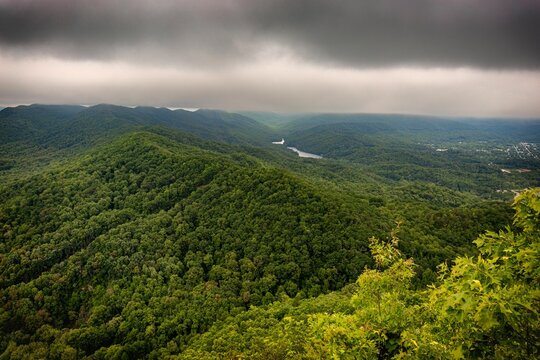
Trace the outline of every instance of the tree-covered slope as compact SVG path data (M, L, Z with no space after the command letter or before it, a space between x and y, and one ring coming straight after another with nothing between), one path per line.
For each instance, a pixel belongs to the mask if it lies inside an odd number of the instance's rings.
M476 257L458 256L451 264L443 263L439 268L439 276L435 284L419 291L411 289L411 281L414 277L415 260L402 255L398 248L399 239L394 231L389 242L371 239L370 249L376 264L375 268L366 270L358 278L355 285L334 293L304 300L284 298L268 307L255 307L246 312L216 323L208 332L194 340L182 354L170 358L181 359L249 358L254 359L283 358L306 359L338 358L353 359L524 359L537 358L540 354L540 316L539 312L540 294L539 258L540 242L540 188L525 191L514 201L516 230L505 229L499 232L487 232L474 240L480 254Z
M492 140L513 142L518 141L536 142L540 135L540 119L536 118L527 119L521 118L494 118L443 117L408 114L334 114L330 113L322 114L283 114L248 112L241 113L274 128L284 136L288 136L308 130L322 125L333 126L346 124L365 134L375 133L396 134L409 136L416 140L430 139L434 141L488 141Z
M342 287L356 277L370 260L367 251L367 236L389 225L375 208L352 208L332 195L317 190L307 183L283 171L261 166L256 162L242 161L186 145L149 133L134 133L86 155L23 180L7 184L1 188L0 221L2 225L0 260L2 348L19 346L18 354L58 356L61 352L74 353L77 357L121 349L131 358L152 353L171 342L181 347L193 335L204 331L217 319L243 311L250 306L270 303L283 294L311 296Z
M142 107L131 108L112 105L102 104L86 108L77 106L34 105L3 109L0 113L0 171L12 169L16 171L38 165L47 164L54 160L79 153L97 144L107 142L120 135L146 126L160 126L190 133L202 138L229 143L259 145L269 144L274 137L271 129L249 118L240 115L220 111L202 110L192 112L179 109L174 111L164 108Z
M6 108L0 111L0 125L2 130L0 140L0 145L19 140L28 140L41 145L65 147L74 145L84 140L93 141L112 132L115 133L124 131L126 127L158 125L189 132L205 138L233 143L243 142L255 144L268 143L272 138L272 130L256 121L238 114L228 113L222 111L200 110L193 112L180 109L172 111L166 108L142 107L131 108L113 105L101 104L86 108L81 106L40 105L20 106L13 108Z
M36 138L52 130L59 125L62 125L68 122L79 112L85 109L81 106L57 105L41 105L35 104L28 106L19 106L15 108L5 108L0 111L0 144L21 140Z

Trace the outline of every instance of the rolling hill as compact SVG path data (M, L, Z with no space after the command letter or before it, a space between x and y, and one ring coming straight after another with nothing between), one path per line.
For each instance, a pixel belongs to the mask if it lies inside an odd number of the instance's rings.
M353 280L370 260L367 254L367 235L386 227L384 217L374 207L350 208L337 198L284 171L237 161L228 156L183 144L149 132L136 132L121 137L98 149L3 188L0 192L1 203L0 220L3 225L0 263L1 283L3 348L20 336L27 336L33 341L74 348L88 356L103 347L132 343L126 350L130 358L151 352L173 340L180 344L209 327L214 321L256 305L268 304L283 295L295 296L299 292L312 296L340 288ZM43 331L49 331L48 339L40 338ZM155 336L148 338L149 326Z
M18 169L47 164L52 160L76 154L99 143L104 143L119 135L148 126L157 126L184 131L206 139L216 140L228 143L259 145L269 144L273 137L272 130L256 121L241 115L209 110L200 110L192 112L179 109L174 111L164 108L142 107L131 108L112 105L101 104L86 108L77 106L34 105L3 109L0 113L0 148L2 155L0 159L0 169L8 170L12 168Z

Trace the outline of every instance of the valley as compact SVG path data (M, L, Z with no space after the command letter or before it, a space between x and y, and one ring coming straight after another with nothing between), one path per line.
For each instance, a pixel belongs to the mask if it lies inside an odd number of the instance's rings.
M416 353L412 342L394 346L389 340L397 336L428 346L412 333L435 336L448 347L437 350L446 355L454 350L453 343L435 328L426 328L421 311L437 320L442 305L425 297L423 290L450 292L457 279L442 276L441 266L492 254L479 243L478 236L490 230L485 241L499 241L498 234L515 231L517 239L534 239L537 219L514 217L513 197L523 192L522 204L536 210L537 193L522 190L540 186L540 163L537 144L531 140L539 133L540 121L494 120L490 122L369 114L318 114L275 119L262 113L241 114L204 109L193 112L160 108L99 105L90 107L33 105L0 110L0 352L4 358L237 358L326 357L336 348L357 355ZM533 274L510 277L527 290ZM383 290L385 303L376 305L371 295ZM537 327L532 314L519 313L527 324ZM389 320L379 322L376 308L382 306ZM463 332L459 336L475 340L488 335ZM380 333L357 329L360 323L379 328ZM389 286L375 291L370 276ZM528 291L515 298L529 305ZM381 266L381 256L393 259ZM517 256L515 261L534 261Z

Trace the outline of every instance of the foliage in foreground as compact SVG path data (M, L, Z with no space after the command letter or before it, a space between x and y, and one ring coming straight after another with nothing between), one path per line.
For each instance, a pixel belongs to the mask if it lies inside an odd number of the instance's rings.
M450 270L445 263L440 266L438 283L421 292L411 290L411 280L414 274L414 262L410 259L405 259L397 249L397 238L394 233L388 244L372 237L370 248L378 269L368 269L359 277L348 307L343 297L322 296L317 300L325 304L321 312L313 309L313 300L305 300L295 307L288 301L273 304L267 311L255 308L239 317L231 318L225 323L220 323L191 345L179 358L256 358L261 359L302 358L347 359L389 358L402 359L461 359L466 358L503 359L534 358L539 355L540 325L538 309L540 304L539 274L540 220L540 187L523 192L514 202L516 213L514 223L522 229L518 232L507 229L498 233L487 232L475 241L480 253L477 257L458 257Z

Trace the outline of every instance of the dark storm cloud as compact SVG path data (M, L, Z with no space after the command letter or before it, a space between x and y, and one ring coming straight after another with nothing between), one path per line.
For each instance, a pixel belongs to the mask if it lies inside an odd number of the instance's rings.
M47 1L0 0L0 50L21 53L44 53L59 57L176 63L210 64L250 62L254 57L265 56L267 48L283 49L305 61L371 67L404 65L421 66L459 66L501 68L540 68L540 0L287 0L267 1L260 0L134 1L106 0L90 1L51 0Z

